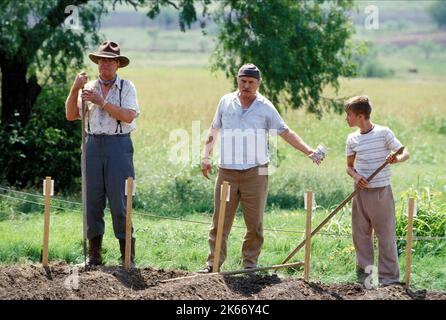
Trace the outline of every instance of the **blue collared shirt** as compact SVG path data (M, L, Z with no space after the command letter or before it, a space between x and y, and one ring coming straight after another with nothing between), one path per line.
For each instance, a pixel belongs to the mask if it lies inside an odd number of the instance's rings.
M212 128L221 130L219 167L227 169L243 170L269 163L268 142L268 137L283 133L288 128L284 121L272 103L258 92L256 98L249 108L244 112L238 96L238 91L223 95L220 101L212 123Z

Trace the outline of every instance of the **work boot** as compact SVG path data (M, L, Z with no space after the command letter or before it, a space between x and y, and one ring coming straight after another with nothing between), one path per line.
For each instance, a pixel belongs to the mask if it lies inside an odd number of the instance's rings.
M119 239L120 250L121 254L121 262L122 266L124 266L125 258L125 248L126 240ZM133 268L134 268L135 247L135 238L132 238L131 241L131 252L130 267Z
M89 240L89 255L87 263L87 265L92 266L96 266L101 265L103 264L101 254L102 241L103 237L104 236L100 235Z

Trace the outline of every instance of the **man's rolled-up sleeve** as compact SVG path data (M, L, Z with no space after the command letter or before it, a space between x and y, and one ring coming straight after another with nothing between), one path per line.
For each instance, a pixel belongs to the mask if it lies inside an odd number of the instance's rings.
M82 104L81 91L80 89L78 96L77 102L77 106L79 111L79 115L82 116Z
M138 117L140 113L140 109L137 97L137 93L136 89L134 85L131 81L125 81L123 90L122 95L122 107L125 108L133 110L137 113L136 117Z
M279 135L283 133L284 131L288 130L288 127L283 119L278 112L274 106L270 106L269 111L269 113L267 119L267 125L271 135Z
M221 129L222 127L222 111L223 99L221 99L219 103L213 119L211 126L211 128L216 129Z

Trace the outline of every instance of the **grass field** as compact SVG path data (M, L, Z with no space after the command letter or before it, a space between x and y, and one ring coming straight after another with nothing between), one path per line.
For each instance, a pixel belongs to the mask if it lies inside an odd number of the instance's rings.
M174 164L169 161L169 155L176 141L169 138L173 130L185 130L192 140L192 126L193 122L199 123L201 134L205 132L209 125L220 97L231 90L231 83L220 74L213 75L201 64L193 65L194 56L187 56L182 63L169 64L169 58L162 67L153 67L147 57L137 56L131 67L121 70L120 75L135 82L142 111L137 130L133 135L138 192L135 202L135 225L137 240L137 265L192 270L203 267L207 253L207 235L212 209L213 180L207 181L201 177L196 161ZM278 143L279 170L271 177L267 211L265 217L265 227L295 232L283 232L265 231L266 238L260 261L261 266L280 263L304 235L298 232L304 230L303 191L313 189L319 207L314 216L313 225L322 220L330 209L351 192L352 182L345 172L345 138L352 130L345 124L344 115L327 114L320 120L302 110L294 110L281 105L286 122L312 146L323 143L329 148L329 154L322 166L317 167L282 141ZM393 186L398 212L404 211L405 195L409 189L422 191L427 186L441 203L446 201L446 152L444 148L446 140L446 93L441 82L417 77L411 79L342 79L338 98L367 93L373 101L373 121L390 127L411 152L411 158L408 162L394 166ZM0 262L9 263L39 260L42 234L41 206L4 199L0 204ZM338 234L342 236L318 235L312 243L312 279L330 282L354 281L354 251L350 237L350 215L347 209L323 232ZM51 222L50 259L77 262L82 261L81 220L80 206L75 209L55 210ZM432 253L428 250L414 251L413 282L415 287L446 290L445 249ZM243 220L239 214L230 238L229 255L224 270L240 269L240 249L243 236ZM111 230L111 222L107 213L105 255L107 264L117 264L118 247ZM142 214L174 217L201 222L201 224L149 217ZM289 270L289 275L301 276L303 270ZM79 202L79 195L59 195ZM402 252L400 259L402 273L404 272L405 256ZM335 96L334 92L327 87L325 96ZM302 252L295 259L302 259Z

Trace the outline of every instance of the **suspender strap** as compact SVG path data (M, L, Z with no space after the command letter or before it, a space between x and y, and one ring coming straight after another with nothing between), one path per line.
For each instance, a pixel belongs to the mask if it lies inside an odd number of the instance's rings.
M122 79L121 78L119 93L119 106L122 107L122 100L121 95L123 87L124 80ZM120 128L120 132L118 133L122 134L123 131L122 130L121 120L117 120L117 126L115 132L117 135L118 131L118 127Z
M87 133L89 134L91 133L90 126L90 118L88 106L86 104L86 110L82 111L84 112L84 117L87 118ZM81 106L84 107L84 104ZM88 114L88 118L87 116Z
M90 118L88 115L87 128L87 133L91 134L89 133L91 133L90 126L90 119L88 118ZM86 108L87 110L83 111L85 112L85 117L88 113L88 108L88 107Z

